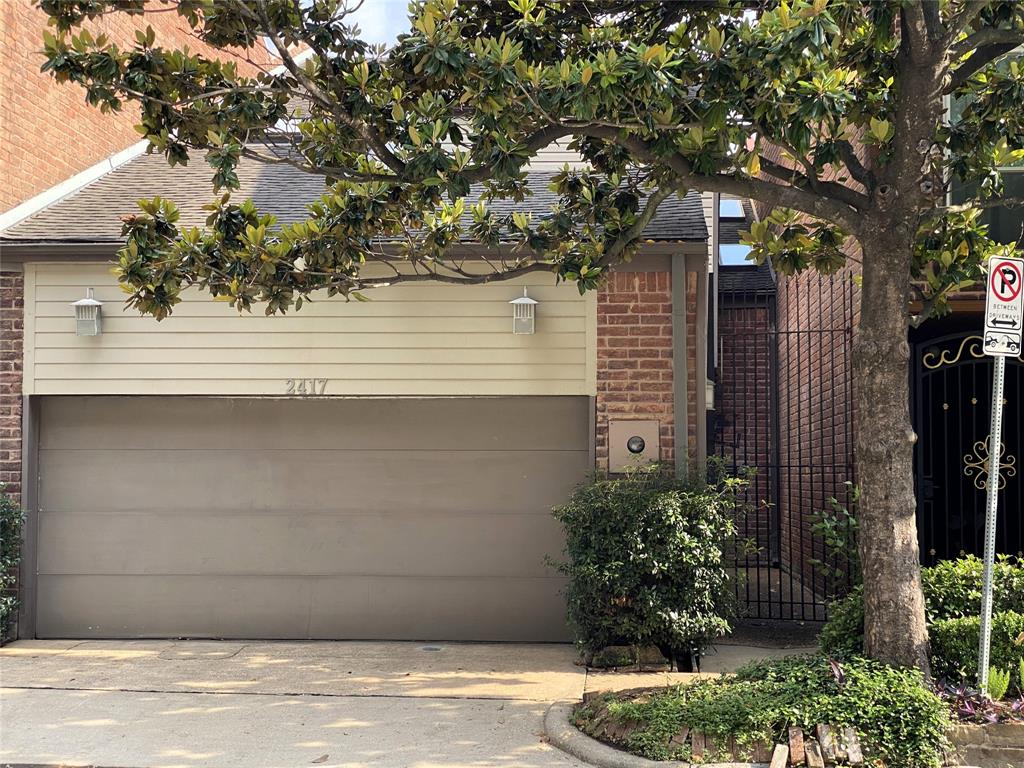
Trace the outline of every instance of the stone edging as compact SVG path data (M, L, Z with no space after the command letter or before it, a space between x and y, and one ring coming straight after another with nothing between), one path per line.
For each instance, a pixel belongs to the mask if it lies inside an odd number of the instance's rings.
M576 702L556 702L549 707L544 719L545 732L549 742L553 745L582 761L598 768L767 768L767 763L732 762L703 764L696 766L678 761L654 761L621 751L593 739L582 732L571 723L570 717Z

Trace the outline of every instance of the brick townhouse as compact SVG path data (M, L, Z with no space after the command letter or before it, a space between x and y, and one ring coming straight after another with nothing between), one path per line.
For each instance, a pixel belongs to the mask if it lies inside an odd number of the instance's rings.
M121 242L121 217L134 211L135 200L161 194L178 203L185 224L202 222L210 195L207 166L168 167L160 155L139 155L0 232L6 270L3 314L10 381L0 401L9 414L1 470L29 513L24 550L20 636L156 636L555 640L567 638L560 578L545 559L561 555L561 533L549 511L596 467L618 472L638 460L668 462L687 472L706 456L708 273L708 231L700 194L666 201L646 229L641 253L586 296L542 273L504 283L464 286L416 283L377 290L369 303L321 300L285 316L240 315L196 290L161 324L127 309L108 264ZM287 167L242 163L240 192L283 221L294 220L323 190L323 180ZM563 161L557 152L531 167L529 205L542 214L552 203L549 180ZM79 335L71 303L90 294L101 303L101 324L93 335ZM509 302L525 293L537 302L535 333L514 334Z

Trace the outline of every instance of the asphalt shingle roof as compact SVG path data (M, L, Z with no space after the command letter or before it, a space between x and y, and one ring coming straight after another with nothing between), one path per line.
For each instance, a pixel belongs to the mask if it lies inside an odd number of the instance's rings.
M720 293L725 294L770 293L776 291L776 285L770 268L767 264L757 265L723 265L718 268L718 286Z
M176 203L181 213L180 225L202 227L208 214L201 207L216 198L211 185L212 169L198 156L187 166L169 167L163 156L143 154L24 220L0 232L0 243L121 243L122 217L139 213L136 200L159 195ZM237 171L241 187L233 196L240 200L251 197L261 212L274 214L281 224L306 218L306 205L319 197L324 191L324 178L284 165L271 165L243 159ZM660 241L705 241L708 235L699 194L691 191L682 201L674 196L664 201L644 232L644 239ZM547 188L552 174L532 173L528 178L533 195L521 203L495 201L491 205L497 214L517 210L544 216L557 196Z

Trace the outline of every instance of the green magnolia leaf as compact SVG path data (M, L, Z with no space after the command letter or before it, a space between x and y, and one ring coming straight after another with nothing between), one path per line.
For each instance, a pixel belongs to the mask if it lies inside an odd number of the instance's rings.
M888 121L875 118L871 118L869 122L871 135L880 142L884 142L889 138L892 127Z

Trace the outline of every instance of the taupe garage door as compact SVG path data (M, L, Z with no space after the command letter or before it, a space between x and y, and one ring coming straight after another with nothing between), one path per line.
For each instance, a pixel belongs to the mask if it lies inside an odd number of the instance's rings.
M560 553L562 536L548 509L565 498L588 469L588 398L554 397L426 399L289 400L167 397L51 397L43 399L40 425L37 635L43 637L387 638L400 639L553 640L566 638L561 581L543 559Z

